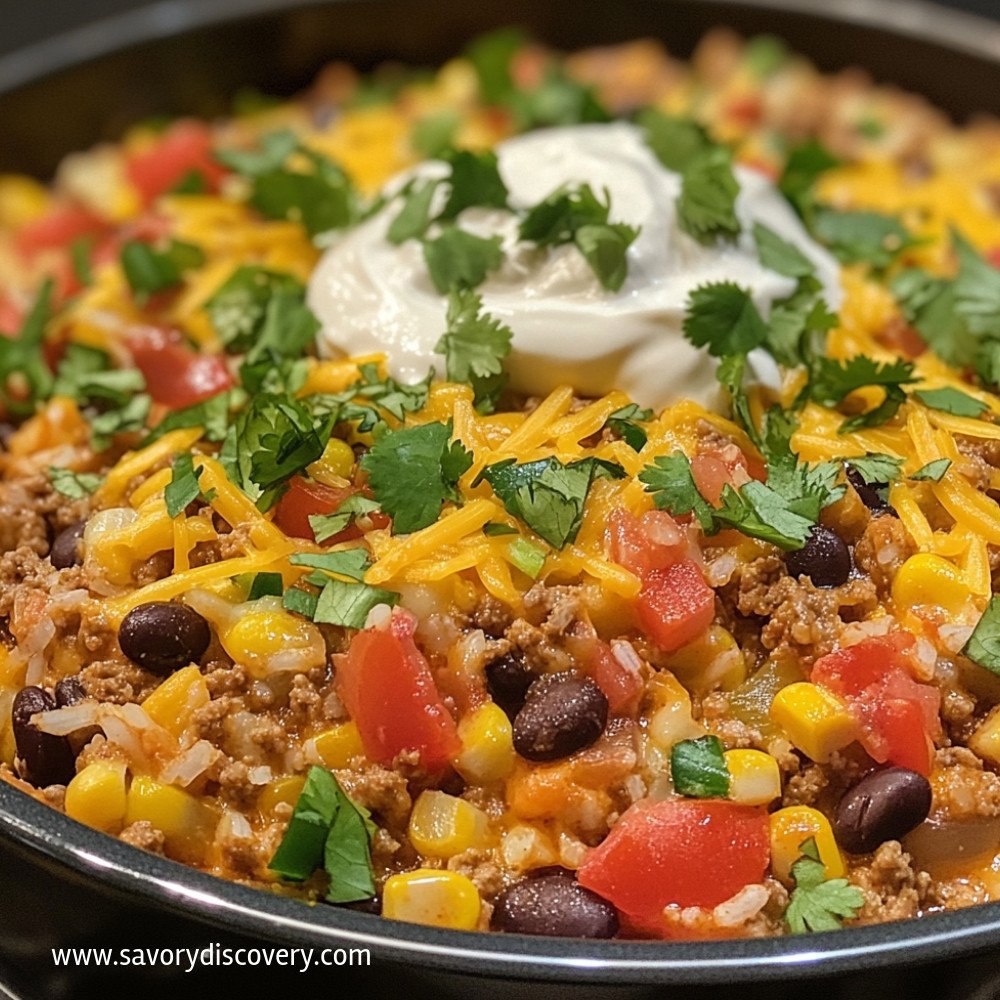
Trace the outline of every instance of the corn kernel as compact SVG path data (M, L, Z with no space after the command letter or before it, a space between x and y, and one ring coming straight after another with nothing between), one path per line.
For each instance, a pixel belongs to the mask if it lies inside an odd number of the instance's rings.
M307 467L310 476L320 482L330 486L343 486L345 481L349 480L353 472L356 458L353 450L343 439L331 437L319 459Z
M50 202L50 196L45 187L37 181L24 175L5 174L0 176L0 226L11 229L18 229L45 214Z
M138 776L133 779L127 795L125 826L140 821L146 821L164 834L167 853L175 859L196 864L204 858L206 846L211 843L217 816L213 808L194 796L178 788L160 783L147 776Z
M483 785L503 780L512 772L515 761L515 753L512 740L512 726L507 716L499 706L492 702L488 702L464 717L459 723L458 732L463 747L454 762L455 768L467 782Z
M177 671L160 684L142 703L142 708L151 719L175 736L179 736L188 726L195 711L210 702L210 695L207 684L198 667L191 665Z
M810 838L815 839L820 861L824 864L827 879L844 877L846 870L842 857L836 843L829 820L817 809L806 806L793 806L780 809L769 816L772 870L775 876L784 882L791 883L791 867L802 855L801 845Z
M477 888L469 878L459 873L422 868L414 871L395 875L386 880L383 890L382 915L390 919L459 930L475 930L479 920L481 903Z
M750 749L735 749L727 751L724 755L731 779L729 797L732 801L747 805L766 805L781 796L781 779L779 766L774 757L762 751Z
M332 727L314 737L313 741L318 755L328 769L346 768L352 759L364 755L364 750L357 726L352 720Z
M967 606L971 593L962 572L949 561L940 556L927 553L920 553L907 559L897 572L892 585L892 596L897 610L913 610L922 606L938 607L950 614L958 614Z
M826 762L834 752L847 746L857 738L857 724L845 706L836 696L817 685L807 682L797 682L781 689L775 695L770 710L770 719L783 729L794 746L816 762Z
M483 844L487 837L489 820L484 812L465 800L436 790L428 790L421 793L413 807L408 828L408 835L414 847L421 853L427 856L446 858Z
M1000 765L1000 708L995 708L978 727L968 741L968 747L985 760L995 765Z
M719 686L726 691L736 689L746 678L746 663L733 636L726 629L713 624L702 636L671 654L666 663L685 687L698 691L707 691Z
M65 795L65 811L68 816L95 829L109 833L116 833L122 828L127 808L126 773L125 764L112 761L96 761L83 768L67 785Z
M246 667L251 676L262 680L276 670L281 670L283 661L293 665L296 672L305 672L324 663L326 656L325 644L315 625L296 617L279 607L262 607L243 614L232 626L221 633L220 640L227 653L239 664Z
M705 734L705 729L693 720L691 699L688 692L669 671L661 671L654 676L648 687L653 705L653 711L649 718L648 730L651 740L662 749L668 750L676 743L682 740L696 738Z
M16 757L16 745L12 727L9 724L4 726L0 732L0 762L12 768Z
M265 786L258 797L257 804L259 811L264 815L271 815L279 804L295 805L305 784L305 777L296 775L291 775L274 779Z

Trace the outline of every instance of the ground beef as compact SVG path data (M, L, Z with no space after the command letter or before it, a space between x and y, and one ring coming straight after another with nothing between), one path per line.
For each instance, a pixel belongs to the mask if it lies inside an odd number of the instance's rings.
M216 778L220 791L220 796L229 803L237 808L246 807L254 800L260 788L250 782L248 765L241 761L229 760L221 765Z
M830 782L825 770L821 765L811 764L791 776L786 783L782 800L782 806L803 805L814 806Z
M119 836L122 841L133 846L138 847L156 854L163 855L165 844L165 835L148 821L142 820L131 824L125 828Z
M337 777L347 794L355 801L371 811L392 831L404 831L407 825L412 804L407 782L403 775L376 764L370 764L360 771L337 770Z
M977 818L1000 816L1000 776L983 768L983 762L970 750L964 747L951 747L937 751L932 779L933 803L931 817L938 821L959 821Z
M81 669L79 676L86 694L97 701L118 704L141 701L155 689L162 679L123 659L96 660Z
M853 866L848 879L863 890L865 900L863 908L859 911L856 922L861 924L882 922L911 918L918 915L924 902L930 896L931 878L928 873L913 869L910 855L904 852L898 841L888 841L880 846L868 862Z
M449 858L447 865L448 870L465 875L475 883L485 901L491 902L508 883L503 871L494 859L492 850L470 849Z
M495 638L503 636L512 621L512 617L507 606L491 595L486 594L473 611L470 617L470 623L473 627L482 629L487 636Z
M587 661L592 653L596 633L588 615L580 586L562 586L548 587L536 585L524 597L526 617L515 619L506 631L505 636L512 646L523 654L528 665L539 672L552 672L569 670L579 663Z
M883 599L888 596L893 578L904 561L916 551L910 538L899 519L888 514L872 519L854 548L854 556L856 567L870 579Z

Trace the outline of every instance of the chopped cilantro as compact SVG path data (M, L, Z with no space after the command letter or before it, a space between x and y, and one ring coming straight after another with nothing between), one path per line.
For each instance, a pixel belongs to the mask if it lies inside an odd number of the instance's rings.
M292 131L286 129L268 133L259 139L259 148L254 150L234 149L218 150L214 152L215 159L238 174L248 178L254 178L280 169L288 157L298 148L298 139Z
M91 420L91 444L97 452L109 447L115 434L144 430L151 406L151 398L145 394L131 396L120 408L109 410L99 414Z
M895 457L880 453L870 453L863 456L846 459L847 464L856 471L866 485L876 487L886 485L898 479L903 460Z
M994 338L1000 337L1000 272L986 261L978 252L957 230L953 230L952 238L958 258L959 268L954 287L957 311L963 317L972 333Z
M950 459L942 458L928 463L916 471L909 477L911 480L924 481L939 482L950 467L952 463Z
M314 622L336 625L341 627L359 629L364 628L369 614L377 605L395 605L400 597L397 593L359 583L348 583L334 579L330 579L324 583L318 597L315 608L311 616Z
M767 336L767 329L748 291L731 282L719 282L698 287L691 293L683 326L685 337L697 347L704 347L715 357L746 353L764 343Z
M70 255L74 274L81 285L86 288L93 284L93 271L91 263L91 253L93 246L93 238L81 237L73 241L70 247Z
M369 810L353 802L344 792L337 783L339 805L324 846L324 866L330 881L325 900L332 903L348 903L370 899L376 894L371 857L371 840L376 829L370 818Z
M637 123L645 130L647 143L660 162L669 170L682 173L695 158L711 149L714 144L703 127L692 119L670 116L650 107L638 114Z
M281 597L284 589L282 575L277 572L259 572L253 575L247 594L247 601L253 601L268 596Z
M169 413L137 447L145 447L172 430L194 427L201 427L207 440L214 442L220 442L225 438L229 425L230 410L234 403L234 392L224 391L201 402Z
M431 223L431 208L434 195L441 182L434 179L429 179L422 182L413 183L402 193L404 200L399 212L391 222L387 230L387 239L397 246L410 239L422 238Z
M792 149L778 183L779 190L803 218L809 219L815 207L814 188L816 182L821 174L839 165L840 161L813 138Z
M43 354L45 329L51 317L54 283L51 278L44 281L32 307L23 321L20 329L15 337L0 337L0 399L9 411L18 415L27 415L34 411L35 403L49 396L53 383L53 377Z
M783 41L773 35L759 35L752 38L747 42L743 55L743 63L750 73L759 79L764 79L772 75L789 61L789 52Z
M820 207L813 213L812 226L814 234L827 245L838 259L845 264L865 263L879 269L888 267L899 254L913 245L914 239L898 218L871 211L839 211L826 207Z
M460 477L472 465L472 456L459 441L451 441L452 425L432 422L413 427L387 431L377 437L371 449L361 460L361 467L369 474L372 491L381 508L393 519L393 532L406 535L436 522L443 502L459 502L456 485Z
M683 173L681 191L677 201L678 223L684 231L701 243L710 244L721 238L731 240L740 234L740 225L734 209L739 188L733 169L730 151L720 146L715 146L691 159Z
M508 550L512 563L520 570L532 579L537 579L543 567L546 557L544 549L524 538L518 538L509 544Z
M825 866L820 858L815 839L811 837L800 845L801 857L791 866L791 874L795 883L785 915L786 920L792 933L797 934L839 929L844 918L853 918L864 904L863 892L843 878L827 879Z
M370 610L381 604L394 605L400 597L397 593L369 586L362 582L364 574L371 564L366 549L358 547L318 554L308 553L293 554L290 558L291 564L314 568L314 572L305 577L305 582L319 589L318 596L296 587L288 590L284 596L284 604L288 609L304 615L316 622L357 629L364 628Z
M522 464L510 459L484 468L477 477L473 486L484 480L489 483L507 511L554 547L560 549L575 540L582 523L585 502L591 483L597 478L624 479L625 471L617 464L589 457L564 465L554 457Z
M517 529L513 526L499 522L487 522L483 527L483 533L489 537L517 534Z
M308 519L316 541L321 543L345 530L356 517L379 510L379 503L361 494L353 494L340 503L336 511L330 514L322 515L309 515Z
M937 390L916 390L912 393L921 403L930 408L959 416L975 418L981 416L989 408L986 403L951 387L945 387Z
M492 151L476 152L462 150L451 153L447 158L451 170L448 182L450 189L448 199L440 215L441 220L453 220L466 208L476 206L499 208L508 208L508 190L499 173L496 154Z
M724 756L723 745L717 736L709 735L695 739L681 740L672 746L670 759L672 779L677 793L685 796L698 798L725 797L729 794L730 775Z
M503 359L509 354L512 335L510 328L489 314L482 312L482 298L471 289L456 289L451 292L448 305L446 330L435 346L435 351L445 355L447 376L450 380L468 384L473 388L475 406L482 412L491 412L506 381L503 369Z
M878 426L892 418L906 398L903 386L916 381L913 363L902 361L879 363L864 355L857 355L844 362L822 356L816 359L808 389L811 398L827 406L836 406L857 389L868 386L881 386L885 393L883 401L871 410L848 419L840 426L839 433L848 433L864 427Z
M194 456L189 452L179 454L173 459L171 480L164 489L164 498L169 518L176 518L200 493L199 478L202 467L194 465Z
M503 28L476 38L467 48L465 53L472 65L478 80L480 97L485 104L497 104L506 98L514 88L510 66L515 53L525 45L526 38L523 32L515 28Z
M482 238L453 225L449 225L442 228L439 234L423 242L424 256L432 282L439 293L446 294L454 288L474 288L484 281L488 273L499 268L503 259L500 237Z
M817 354L820 343L816 340L836 325L837 317L830 312L821 293L821 286L815 278L807 276L799 279L799 286L792 295L774 304L768 322L768 331L764 346L779 363L792 367L801 364Z
M417 119L410 132L410 145L416 153L425 158L430 159L439 157L451 147L455 135L461 123L459 113L452 109L445 109Z
M53 395L69 396L80 403L100 403L114 407L122 407L133 394L145 390L145 381L139 369L111 369L111 357L105 351L70 341L59 364L52 390Z
M598 100L592 87L566 77L555 70L550 70L543 82L533 89L514 89L507 95L507 103L514 117L517 130L521 131L544 127L607 122L611 120L611 116Z
M224 347L232 353L245 353L258 343L267 324L268 309L274 297L283 296L286 302L304 303L305 288L294 276L253 265L246 265L238 268L222 283L205 303L205 309ZM278 337L269 336L268 343L280 342L280 331ZM294 338L298 345L303 339L297 331ZM298 351L284 350L283 354L292 355Z
M99 475L90 473L77 473L69 469L49 466L47 470L53 489L65 496L72 499L80 499L93 493L101 484L104 478Z
M971 661L995 674L1000 675L1000 596L994 594L962 651Z
M713 534L718 530L715 524L715 510L702 496L694 480L689 459L680 450L669 455L656 457L651 465L646 466L639 475L639 479L653 496L654 505L659 509L666 510L677 517L693 513L705 534Z
M624 223L585 225L576 232L575 242L578 249L603 287L611 292L620 290L627 276L627 250L638 234L639 230Z
M787 277L798 279L815 275L815 264L793 244L785 240L768 227L759 222L754 225L753 234L759 256L762 264L767 268Z
M639 407L636 403L631 403L615 411L609 415L605 426L620 437L636 452L640 452L647 442L647 435L645 430L640 426L640 422L645 422L651 420L653 416L653 410Z
M195 245L173 240L162 250L156 250L147 243L133 240L125 243L120 252L120 262L126 278L135 296L142 298L178 284L182 278L183 271L200 266L205 260L203 252Z

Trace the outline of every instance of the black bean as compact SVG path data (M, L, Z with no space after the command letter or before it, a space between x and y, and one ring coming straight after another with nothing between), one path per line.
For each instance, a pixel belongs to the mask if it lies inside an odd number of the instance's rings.
M513 650L487 664L485 670L487 685L491 697L509 717L513 718L523 706L527 692L533 682L537 679L537 675L528 668L522 655L518 650Z
M37 713L52 710L58 707L55 698L40 687L29 686L17 693L12 706L12 725L19 765L19 773L24 779L37 787L68 783L75 774L74 755L69 740L63 736L57 736L41 732L29 719Z
M608 718L608 702L601 690L590 678L582 678L570 672L542 676L533 682L527 693L524 705L513 721L513 740L516 751L523 757L537 762L562 758L593 744L602 734Z
M492 930L523 934L600 939L615 937L619 927L617 912L612 905L565 874L551 874L523 880L505 889L495 901L491 922Z
M870 853L886 841L900 839L923 822L928 816L931 806L932 795L930 783L924 776L904 768L895 767L872 772L851 788L842 798L837 808L833 826L836 840L848 852L856 854Z
M786 553L784 558L787 570L793 577L808 576L815 586L824 588L835 587L845 583L850 576L852 565L850 550L842 538L830 529L822 525L817 525L812 528L804 547L798 550Z
M64 529L55 537L50 550L50 559L54 568L63 569L78 565L82 562L82 541L85 525L85 521L78 521Z
M898 517L897 512L888 502L884 500L878 491L882 488L886 488L888 484L877 483L867 485L861 475L851 466L847 464L846 471L847 478L864 504L875 517L886 515Z
M54 687L54 694L56 702L59 707L67 707L86 700L87 696L80 680L75 675L61 679Z
M126 657L143 668L162 676L200 660L211 642L211 632L208 622L199 614L185 605L167 602L153 602L137 606L124 617L119 629L119 644Z

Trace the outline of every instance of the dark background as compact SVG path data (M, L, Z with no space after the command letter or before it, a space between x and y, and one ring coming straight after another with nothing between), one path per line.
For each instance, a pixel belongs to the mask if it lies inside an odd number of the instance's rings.
M150 0L0 0L0 52L13 50L37 40L47 33L55 10L61 10L60 20L66 29L142 6ZM1000 0L937 0L942 5L991 16L1000 20ZM838 0L814 0L818 9L829 9L836 6ZM45 17L38 16L44 11Z

